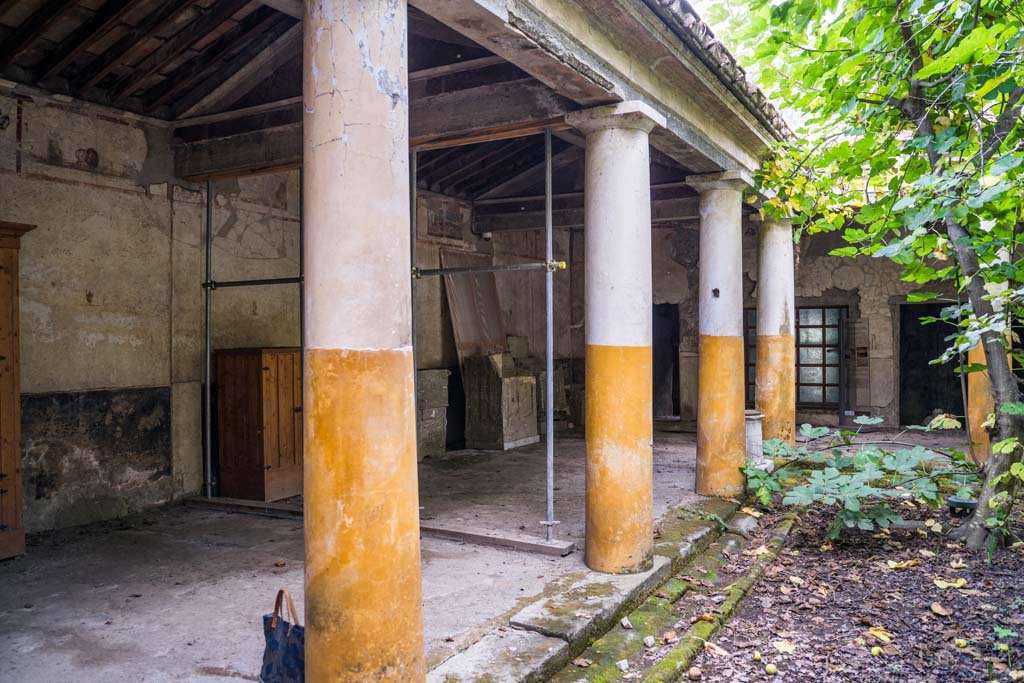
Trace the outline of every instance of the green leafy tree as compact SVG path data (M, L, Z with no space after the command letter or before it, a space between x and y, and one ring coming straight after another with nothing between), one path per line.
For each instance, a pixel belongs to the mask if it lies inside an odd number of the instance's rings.
M1024 264L1018 259L1024 152L1022 110L1024 103L1024 3L998 0L734 0L731 4L715 3L708 16L732 20L727 38L753 68L762 87L801 123L792 140L777 149L759 176L766 213L793 217L801 234L840 230L848 246L833 251L837 256L887 258L902 266L904 280L956 296L942 316L957 327L943 361L954 361L970 348L982 345L996 408L990 429L994 444L976 512L956 533L974 548L999 537L1019 479L1024 419L1020 387L1006 360L1010 335L1009 320L1024 313ZM939 294L921 293L915 300L935 299Z

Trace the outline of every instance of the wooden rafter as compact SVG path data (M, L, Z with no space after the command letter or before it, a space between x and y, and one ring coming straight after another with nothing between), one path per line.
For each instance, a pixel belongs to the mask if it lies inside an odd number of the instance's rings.
M484 199L507 196L523 191L543 180L546 165L546 161L542 161L523 170L504 181L492 185L479 194L477 198ZM556 171L576 163L584 158L584 150L578 147L572 146L552 155L552 168Z
M515 153L503 158L499 158L482 165L476 173L465 173L448 183L446 192L466 197L475 197L482 189L487 187L503 177L516 174L522 169L534 165L541 156L541 149L536 144L536 138L523 138L520 150Z
M212 45L168 74L162 83L156 85L143 97L147 110L170 102L181 93L187 92L219 73L225 73L228 62L242 51L251 50L253 45L264 45L273 40L292 23L291 19L269 10L260 10Z
M521 210L513 204L509 212L474 212L473 229L474 233L543 229L545 222L545 212L541 210ZM651 201L651 220L652 224L667 223L694 222L699 220L699 200L696 196L683 198L659 199ZM585 223L585 209L581 206L576 207L556 207L553 211L553 220L555 228L582 228Z
M0 0L0 17L4 14L12 7L22 0Z
M92 17L61 42L60 46L36 70L36 81L44 81L53 76L57 75L75 59L97 41L104 37L113 28L123 20L124 16L136 5L136 0L108 0Z
M77 4L77 0L48 0L17 28L12 35L5 39L4 43L0 49L0 70L4 69L20 54L30 47L34 41L41 37L54 22L58 20L68 9Z
M503 58L492 55L439 66L409 72L409 82L423 80L475 70L497 65L507 63Z
M410 6L408 14L408 29L410 34L427 39L470 48L481 48L478 44L455 30L439 22L429 15Z
M303 16L303 5L302 0L258 0L263 4L289 16L301 20Z
M115 85L112 91L112 101L122 101L133 93L188 50L199 41L206 38L232 20L233 16L249 4L250 0L218 0L208 11L195 19L143 60L131 73Z
M228 107L236 102L249 92L275 70L295 57L299 52L303 35L301 23L297 23L270 44L248 59L236 69L226 70L229 75L204 96L180 111L180 116L197 116Z
M180 0L176 2L168 2L159 6L100 55L78 75L73 79L72 90L82 92L94 86L113 70L123 60L132 54L151 38L173 23L181 14L200 1L198 0Z
M431 175L428 179L430 188L434 191L441 191L449 188L467 176L480 173L482 169L499 163L524 151L522 140L517 139L503 143L496 143L468 151L456 158L445 168Z

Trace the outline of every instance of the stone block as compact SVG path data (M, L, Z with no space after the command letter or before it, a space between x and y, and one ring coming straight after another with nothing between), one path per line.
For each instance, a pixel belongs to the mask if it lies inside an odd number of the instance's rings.
M611 575L594 572L587 572L567 586L565 590L532 603L513 616L510 622L513 627L535 632L567 641L572 649L583 646L607 630L668 578L672 568L671 559L655 555L652 569L642 573L621 575Z
M417 409L422 410L428 408L446 407L449 405L448 386L450 371L445 369L434 369L430 370L421 370L417 372L417 383L416 387L417 401Z
M489 633L465 650L447 660L427 674L427 683L533 683L547 680L564 665L568 663L569 644L562 640L527 631L508 629Z
M435 409L430 411L421 411L421 415L428 412L436 415L432 417L422 417L418 420L417 431L417 439L418 443L417 458L420 461L427 457L434 457L443 456L445 452L447 421L445 409Z
M536 442L539 438L537 428L536 379L527 376L501 377L492 357L466 357L463 362L463 376L466 395L466 448L503 450Z

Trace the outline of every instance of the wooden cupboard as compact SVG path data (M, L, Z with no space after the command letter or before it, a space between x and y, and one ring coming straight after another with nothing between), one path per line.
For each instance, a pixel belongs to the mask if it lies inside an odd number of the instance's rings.
M21 451L18 284L18 256L21 236L35 226L0 221L0 560L25 553L25 532L23 518Z
M218 430L218 496L265 501L279 500L302 493L303 462L302 425L301 351L297 348L244 348L215 351Z

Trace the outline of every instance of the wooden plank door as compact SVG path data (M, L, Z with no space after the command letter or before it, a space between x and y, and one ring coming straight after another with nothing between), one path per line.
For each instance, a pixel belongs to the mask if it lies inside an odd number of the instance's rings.
M264 471L266 500L278 500L300 494L302 490L302 473L303 469L301 435L301 353L294 349L275 349L264 352L263 373Z
M260 403L261 382L260 371L262 358L259 350L219 350L216 355L216 371L218 398L218 496L260 501L264 494L264 485L262 451L262 407Z
M23 520L20 419L20 398L18 348L18 279L17 258L16 239L0 236L0 560L22 554L25 550L25 533Z

